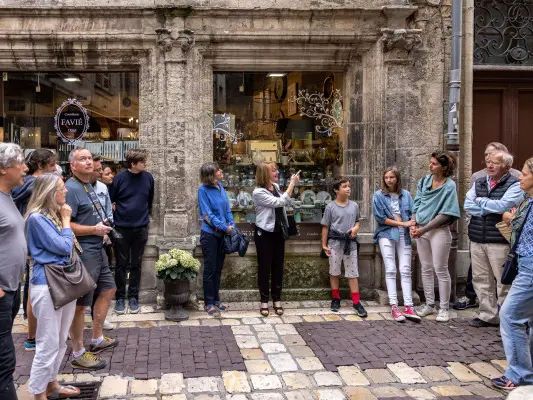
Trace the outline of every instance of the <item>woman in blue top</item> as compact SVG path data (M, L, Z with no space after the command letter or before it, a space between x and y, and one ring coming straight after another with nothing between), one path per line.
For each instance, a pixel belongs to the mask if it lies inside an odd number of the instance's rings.
M221 304L219 293L222 268L225 259L224 246L224 236L230 233L235 225L225 190L220 182L223 177L223 172L216 163L211 162L200 166L200 178L203 184L198 190L198 197L200 213L202 221L200 241L204 257L203 281L204 299L207 313L215 317L219 317L221 312L227 309Z
M377 223L374 238L379 245L385 267L386 283L392 317L399 322L403 322L407 318L414 321L421 321L413 305L412 292L411 263L411 239L409 233L409 228L415 225L415 221L411 221L413 202L410 192L401 188L401 178L399 170L394 167L388 167L382 175L382 188L374 193L373 204L373 212ZM398 267L400 271L404 308L402 312L398 307L396 276L396 254L398 258Z
M416 239L418 253L421 265L421 272L426 304L417 313L423 317L435 313L434 273L437 275L439 289L440 307L436 318L438 322L449 322L449 301L451 293L451 279L448 269L448 260L452 239L449 226L461 217L455 182L451 179L456 167L456 158L447 152L434 152L431 156L429 169L431 173L419 180L417 191L414 202L412 219L416 221L416 225L410 228L411 237Z
M57 380L57 375L67 347L66 342L75 311L76 300L55 311L47 283L45 269L47 264L69 264L73 247L77 243L71 229L70 224L72 210L66 203L66 190L64 182L57 174L46 173L36 178L26 214L26 232L29 254L33 260L33 268L30 283L30 299L33 312L37 320L36 345L36 352L31 369L29 385L29 392L34 394L36 400L52 398L77 397L81 390L71 386L61 386Z

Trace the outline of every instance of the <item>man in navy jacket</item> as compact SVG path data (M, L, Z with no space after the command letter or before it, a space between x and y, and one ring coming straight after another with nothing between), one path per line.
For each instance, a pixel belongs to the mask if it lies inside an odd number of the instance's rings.
M152 175L146 171L147 153L144 149L131 149L127 152L126 159L128 169L120 173L115 177L110 190L111 201L114 205L114 222L116 230L122 234L123 239L115 241L114 246L116 254L116 261L115 280L117 285L115 312L123 315L126 311L125 299L129 298L129 308L131 313L139 313L138 297L141 273L141 263L148 236L149 215L151 210L154 194L154 180ZM126 294L126 280L128 267L130 271L128 291Z

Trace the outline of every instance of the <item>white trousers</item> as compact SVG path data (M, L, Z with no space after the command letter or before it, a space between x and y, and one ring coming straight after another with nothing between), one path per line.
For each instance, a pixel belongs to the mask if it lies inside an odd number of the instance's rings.
M403 228L400 228L400 240L396 241L385 238L379 238L378 241L384 264L385 270L386 284L390 305L398 305L396 277L397 266L396 261L396 254L398 257L398 268L400 272L401 285L404 302L404 306L413 306L412 293L411 260L412 253L411 246L405 243L405 237Z
M47 285L32 285L30 289L30 299L34 315L37 320L36 343L36 352L33 361L29 383L29 392L33 394L39 394L45 392L49 382L56 380L67 346L66 342L71 324L74 316L76 305L76 300L57 310L54 310L52 299Z
M435 305L434 275L437 274L441 309L449 309L449 301L451 293L451 279L448 268L448 260L451 246L452 238L450 230L448 226L429 231L416 240L418 253L421 265L421 274L426 304Z

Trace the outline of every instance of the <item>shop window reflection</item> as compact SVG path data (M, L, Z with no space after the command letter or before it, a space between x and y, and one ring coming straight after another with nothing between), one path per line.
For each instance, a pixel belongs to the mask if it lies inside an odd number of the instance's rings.
M223 181L236 223L255 223L254 209L251 194L255 186L255 166L262 161L274 161L280 168L279 185L284 188L292 174L301 169L301 181L294 192L292 204L289 211L293 213L297 222L319 224L325 207L333 199L330 190L331 179L342 171L342 145L343 131L342 126L335 126L326 134L320 133L321 120L302 115L302 105L296 101L299 91L318 94L325 99L331 98L334 90L343 91L343 75L327 72L219 72L214 74L213 87L213 122L214 158L226 172Z
M3 116L0 121L0 141L19 143L26 152L38 148L49 148L57 151L60 164L67 165L68 154L74 145L85 147L95 154L102 156L104 162L118 167L128 149L138 147L139 133L139 113L138 72L100 72L96 73L76 72L39 72L7 73L7 78L1 82L0 108ZM65 143L58 136L54 127L54 117L58 109L64 101L71 98L75 99L86 109L89 116L89 124L86 134L75 143Z

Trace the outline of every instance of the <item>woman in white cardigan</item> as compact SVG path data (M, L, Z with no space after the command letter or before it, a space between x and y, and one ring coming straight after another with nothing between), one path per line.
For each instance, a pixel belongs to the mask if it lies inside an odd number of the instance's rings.
M282 315L284 311L281 305L281 296L285 247L286 233L288 225L285 206L289 204L294 187L299 181L298 175L293 175L286 192L282 193L277 184L279 172L276 163L263 162L256 168L256 182L257 186L253 192L253 198L256 216L254 239L256 247L258 262L258 282L261 300L260 311L261 315L265 317L269 315L268 303L269 299L269 292L272 298L274 311L278 315ZM269 291L269 281L271 282Z

